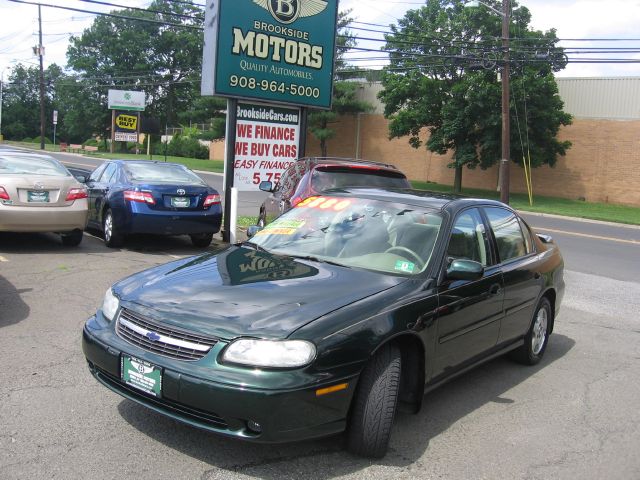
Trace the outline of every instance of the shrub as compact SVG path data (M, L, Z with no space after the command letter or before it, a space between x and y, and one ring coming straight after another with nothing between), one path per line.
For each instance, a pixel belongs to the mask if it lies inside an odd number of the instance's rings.
M169 143L167 147L167 154L175 156L202 159L208 159L209 155L208 148L201 144L197 138L186 137L182 135L175 135Z

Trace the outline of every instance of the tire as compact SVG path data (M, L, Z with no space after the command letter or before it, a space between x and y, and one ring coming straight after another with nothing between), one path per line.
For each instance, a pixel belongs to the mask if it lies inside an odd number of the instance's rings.
M194 234L190 235L191 240L193 245L197 247L202 248L208 247L211 243L213 238L213 233L205 233L203 234Z
M78 246L81 242L83 238L83 230L76 229L68 233L61 234L62 245L71 247Z
M103 219L103 228L104 242L107 247L112 248L116 248L121 247L124 241L123 235L116 230L113 213L108 208L105 212Z
M543 297L539 302L534 314L530 328L524 339L524 344L510 354L511 358L520 363L527 365L535 365L542 359L548 343L553 317L551 305L547 298Z
M401 354L398 346L386 345L368 362L360 376L347 426L347 450L356 455L373 458L382 458L387 452L393 422L396 410L400 382L401 368Z

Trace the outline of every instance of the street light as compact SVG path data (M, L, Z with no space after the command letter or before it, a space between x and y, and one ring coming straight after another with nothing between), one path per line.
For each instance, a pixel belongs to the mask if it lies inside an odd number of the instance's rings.
M504 203L509 204L510 162L510 111L509 107L510 103L509 90L509 46L510 0L502 0L502 12L489 5L481 1L476 0L465 3L465 7L476 7L483 5L502 17L502 37L503 63L501 76L502 84L502 156L499 167L499 180L500 200Z

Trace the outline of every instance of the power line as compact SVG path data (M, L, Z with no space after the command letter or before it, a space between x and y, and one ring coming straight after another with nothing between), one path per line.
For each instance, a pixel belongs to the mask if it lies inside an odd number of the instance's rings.
M24 0L7 0L16 3L32 5L67 10L83 13L88 13L94 15L98 15L129 20L156 24L166 26L172 26L197 30L203 30L203 27L198 26L161 21L145 18L141 18L109 13L99 12L57 5L46 4Z
M141 11L151 13L155 13L163 15L173 16L181 18L203 20L203 17L177 13L165 12L158 10L146 9L138 7L127 6L104 1L94 0L76 0L82 2L94 4L102 5L131 10L137 11Z

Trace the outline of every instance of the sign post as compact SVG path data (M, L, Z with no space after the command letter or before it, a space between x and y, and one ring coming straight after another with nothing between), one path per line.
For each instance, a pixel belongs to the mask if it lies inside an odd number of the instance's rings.
M58 112L59 111L55 110L53 112L53 124L54 128L53 137L53 145L57 144L56 143L56 129L58 121Z

